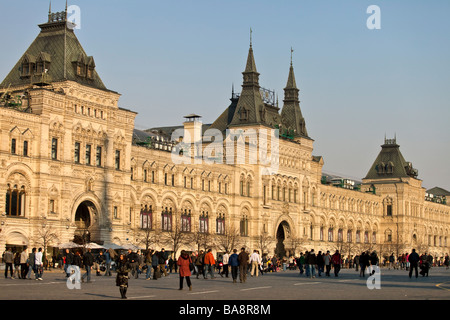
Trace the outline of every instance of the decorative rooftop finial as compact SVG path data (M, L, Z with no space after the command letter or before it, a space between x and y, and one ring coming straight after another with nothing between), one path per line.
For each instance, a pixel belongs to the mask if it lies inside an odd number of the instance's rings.
M292 47L291 48L291 61L290 62L292 67L293 63L293 53L294 51Z
M250 47L252 47L252 28L250 28Z

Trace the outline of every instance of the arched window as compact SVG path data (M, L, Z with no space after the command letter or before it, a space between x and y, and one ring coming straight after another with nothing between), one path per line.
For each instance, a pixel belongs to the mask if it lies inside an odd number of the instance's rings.
M248 236L248 220L247 216L243 216L240 222L240 232L241 236Z
M202 233L208 233L208 211L202 211L202 213L200 217L199 218L199 224L200 222L199 228L199 232Z
M8 188L6 194L6 215L13 216L25 216L25 196L26 194L24 185L19 188L15 184L12 188L8 183Z
M184 232L190 232L191 230L191 210L185 209L184 210L181 215L181 231Z
M141 210L141 214L140 212L141 218L141 228L144 229L152 229L152 216L153 210L152 205L145 205Z
M162 226L161 227L163 231L172 231L172 208L166 207L165 207L162 212L161 214L162 220L161 218L162 224Z

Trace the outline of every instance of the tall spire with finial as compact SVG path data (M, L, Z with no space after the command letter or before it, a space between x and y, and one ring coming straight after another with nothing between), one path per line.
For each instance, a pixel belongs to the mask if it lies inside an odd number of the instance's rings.
M308 137L305 122L300 108L299 93L299 89L297 88L294 71L293 64L293 49L291 46L290 54L291 52L289 73L287 83L284 89L285 95L283 102L284 102L283 108L281 113L283 125L286 129L294 131L294 136L299 136Z

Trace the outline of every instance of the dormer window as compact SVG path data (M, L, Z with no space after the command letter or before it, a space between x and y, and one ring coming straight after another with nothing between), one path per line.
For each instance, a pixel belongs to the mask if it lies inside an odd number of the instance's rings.
M22 61L21 70L21 77L23 78L30 77L34 72L36 63L36 59L34 56L27 54L26 54L23 59Z
M93 57L87 57L80 54L80 55L77 60L73 61L73 63L75 70L76 76L83 78L90 79L88 80L93 80L94 76L95 63Z
M248 120L248 110L246 110L243 106L240 111L240 120L244 120L242 121Z

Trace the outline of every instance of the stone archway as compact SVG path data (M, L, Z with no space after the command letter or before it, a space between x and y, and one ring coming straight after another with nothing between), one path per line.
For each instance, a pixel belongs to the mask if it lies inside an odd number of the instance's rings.
M281 258L285 257L288 253L285 246L285 240L290 237L290 233L291 231L288 222L284 221L282 221L279 225L277 229L276 236L276 240L275 255L276 255Z
M92 201L86 200L79 204L76 210L74 219L75 221L76 229L74 235L74 240L78 240L78 242L91 242L91 235L89 229L92 224L92 218L97 213L97 209Z

